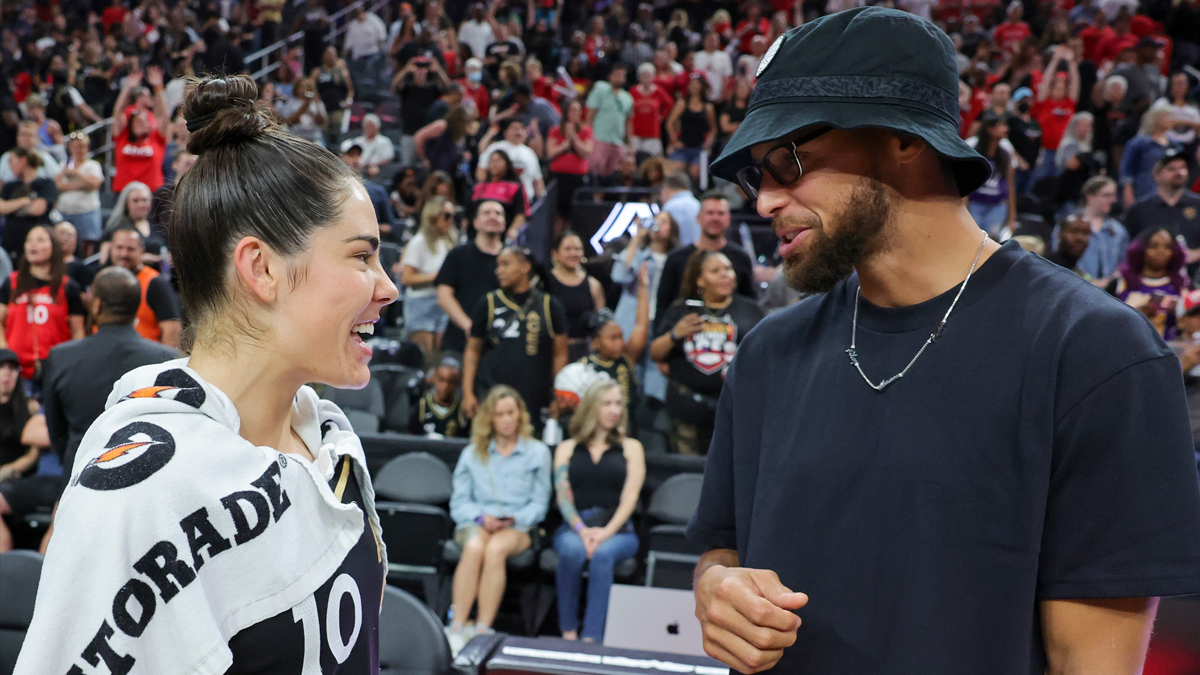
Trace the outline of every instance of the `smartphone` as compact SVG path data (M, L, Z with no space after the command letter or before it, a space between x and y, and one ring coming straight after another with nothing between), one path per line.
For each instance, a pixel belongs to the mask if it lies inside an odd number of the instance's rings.
M685 299L685 306L694 307L698 307L702 308L706 305L702 300L696 299Z

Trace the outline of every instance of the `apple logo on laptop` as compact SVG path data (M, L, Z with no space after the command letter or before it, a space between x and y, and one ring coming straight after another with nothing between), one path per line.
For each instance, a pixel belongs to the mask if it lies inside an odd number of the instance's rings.
M679 626L678 622L673 622L668 624L666 628L667 632L671 635L679 635Z

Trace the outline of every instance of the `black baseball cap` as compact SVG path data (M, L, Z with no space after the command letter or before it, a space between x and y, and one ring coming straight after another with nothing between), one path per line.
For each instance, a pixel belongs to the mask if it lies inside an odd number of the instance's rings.
M10 349L5 348L0 350L0 364L7 363L12 363L20 366L20 361L18 355Z
M992 174L991 164L959 136L959 84L955 49L949 37L932 23L905 12L879 7L862 7L829 15L788 31L774 42L759 64L756 85L744 120L710 169L714 175L735 182L737 170L754 163L750 148L762 142L777 140L801 129L822 125L843 129L871 127L890 129L924 139L939 154L952 160L959 192L965 196L980 187Z
M1169 163L1176 160L1180 161L1187 162L1187 158L1184 152L1174 146L1170 146L1164 150L1163 154L1156 162L1153 167L1154 172L1160 171Z

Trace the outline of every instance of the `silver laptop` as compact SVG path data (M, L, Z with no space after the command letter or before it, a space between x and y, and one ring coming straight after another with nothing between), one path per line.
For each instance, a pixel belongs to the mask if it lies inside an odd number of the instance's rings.
M605 632L604 645L609 647L688 655L705 656L700 622L695 615L695 601L692 591L615 584L611 587Z

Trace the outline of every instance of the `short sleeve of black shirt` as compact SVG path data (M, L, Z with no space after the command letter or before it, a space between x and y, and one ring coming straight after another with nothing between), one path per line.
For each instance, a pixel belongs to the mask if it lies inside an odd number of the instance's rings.
M567 333L568 329L568 323L564 306L558 298L550 296L550 317L554 335L563 335Z
M470 337L482 339L486 338L488 326L488 304L486 296L477 302L470 316L472 321L471 332Z
M2 284L0 284L0 304L6 305L9 303L12 289L10 277L5 277Z
M154 313L156 318L159 322L180 319L180 314L174 292L163 277L159 276L154 278L148 283L146 294L146 302Z
M72 279L68 279L65 288L65 293L68 309L68 314L72 316L86 316L86 312L81 295L81 289L78 283Z

